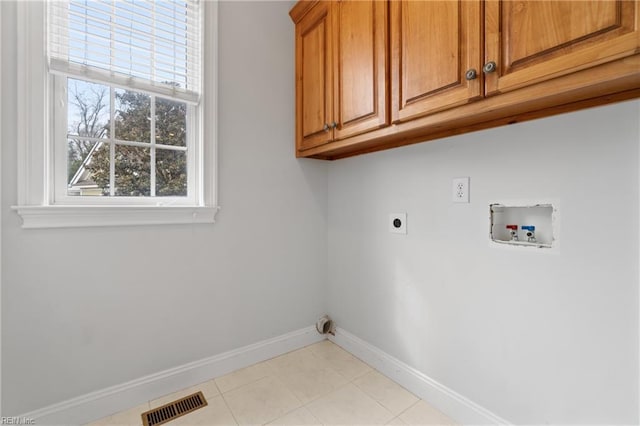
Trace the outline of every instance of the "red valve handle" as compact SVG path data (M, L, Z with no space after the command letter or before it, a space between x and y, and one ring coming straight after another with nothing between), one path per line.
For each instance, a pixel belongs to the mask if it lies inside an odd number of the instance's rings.
M506 225L506 228L512 230L516 230L517 232L518 226L518 225Z

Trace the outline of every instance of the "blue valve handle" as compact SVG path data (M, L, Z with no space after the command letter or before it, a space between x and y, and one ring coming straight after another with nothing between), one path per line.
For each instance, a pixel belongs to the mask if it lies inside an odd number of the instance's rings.
M535 226L531 225L529 226L522 226L521 229L524 230L529 231L533 231L531 232L535 231Z

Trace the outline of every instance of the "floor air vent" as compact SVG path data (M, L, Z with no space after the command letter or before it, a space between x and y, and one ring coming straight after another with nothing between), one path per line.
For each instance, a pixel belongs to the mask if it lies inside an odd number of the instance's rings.
M143 426L153 426L160 425L175 419L205 406L208 405L201 391L193 394L152 410L142 413Z

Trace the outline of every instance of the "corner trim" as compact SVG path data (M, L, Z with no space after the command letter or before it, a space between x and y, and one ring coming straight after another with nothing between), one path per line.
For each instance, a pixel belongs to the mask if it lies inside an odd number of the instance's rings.
M489 424L510 425L511 423L500 417L417 370L341 328L337 328L334 336L328 336L330 340L364 361L385 375L437 408L460 424Z
M121 384L106 388L20 415L20 417L34 419L37 424L85 424L187 387L193 386L208 380L323 340L325 336L318 334L314 325L210 357L169 369Z

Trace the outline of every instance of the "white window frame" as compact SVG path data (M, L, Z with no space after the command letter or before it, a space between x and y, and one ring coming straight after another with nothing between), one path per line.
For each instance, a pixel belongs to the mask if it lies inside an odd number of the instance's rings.
M12 207L23 219L23 228L45 228L192 223L213 223L218 210L217 195L217 1L202 1L204 25L203 24L202 93L200 111L193 125L201 136L187 152L194 157L191 162L196 170L188 170L193 180L190 190L193 197L187 200L176 197L66 197L56 193L56 157L66 156L66 145L62 154L60 141L56 142L54 109L60 109L68 100L57 91L54 104L53 99L55 78L47 71L46 50L46 2L17 2L18 34L18 55L17 59L18 85L17 113L18 117L18 204Z

